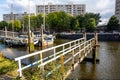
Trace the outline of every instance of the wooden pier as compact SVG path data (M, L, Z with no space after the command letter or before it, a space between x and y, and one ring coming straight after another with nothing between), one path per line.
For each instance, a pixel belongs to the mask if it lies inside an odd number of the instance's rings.
M76 65L84 60L84 58L85 58L90 54L92 54L93 58L93 63L96 63L98 46L99 46L98 43L97 33L94 34L96 35L92 38L88 40L86 40L86 33L84 33L84 37L79 39L68 42L60 45L56 46L46 49L39 51L23 56L16 58L15 57L15 61L19 62L18 63L18 68L19 66L18 71L20 79L21 78L24 76L22 71L31 67L36 66L37 66L39 70L39 67L42 73L39 75L41 75L40 79L44 79L43 80L50 77L50 75L52 75L55 71L59 69L60 71L58 72L62 74L62 80L65 80L70 73L74 70ZM34 62L31 63L23 66L22 64L22 60L31 58L32 57L36 57L34 56L39 56L39 59ZM47 69L48 65L49 67L51 62L52 63L54 64L54 67L53 67L49 69L49 68ZM47 56L46 56L43 54L47 53Z

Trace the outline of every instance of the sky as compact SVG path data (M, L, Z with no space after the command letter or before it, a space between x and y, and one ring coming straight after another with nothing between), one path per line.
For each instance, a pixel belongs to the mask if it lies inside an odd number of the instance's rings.
M70 3L79 4L86 4L86 12L100 13L102 22L99 24L106 24L104 23L108 22L109 18L113 15L114 15L115 11L115 0L30 0L30 11L31 13L35 13L35 5L44 4L45 1L45 4L51 3L54 4L66 4ZM0 21L4 20L3 19L3 14L8 14L12 11L11 6L12 3L13 5L13 12L16 13L22 13L28 11L28 5L29 1L28 3L29 0L0 0Z

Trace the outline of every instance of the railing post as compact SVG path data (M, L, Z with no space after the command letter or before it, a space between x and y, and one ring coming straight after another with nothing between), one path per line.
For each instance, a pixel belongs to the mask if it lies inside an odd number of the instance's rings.
M81 56L81 45L79 45L79 62L80 64Z
M41 52L40 54L40 64L44 63L43 62L43 57ZM44 79L44 66L41 67L42 72L42 76Z
M21 65L21 60L18 60L19 72L19 77L22 78L22 74Z
M84 58L85 56L85 52L86 40L86 31L83 35L84 39Z
M74 70L74 50L72 50L72 70Z
M56 51L54 47L54 59L56 55L56 53L55 55Z
M64 80L64 55L63 55L60 57L61 61L61 66L62 76Z

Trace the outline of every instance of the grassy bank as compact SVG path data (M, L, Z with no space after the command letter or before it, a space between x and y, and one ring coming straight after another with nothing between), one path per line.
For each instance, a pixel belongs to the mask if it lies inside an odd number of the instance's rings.
M10 77L15 78L18 76L17 69L17 65L15 61L7 59L6 57L5 59L3 55L0 51L0 75L6 75Z

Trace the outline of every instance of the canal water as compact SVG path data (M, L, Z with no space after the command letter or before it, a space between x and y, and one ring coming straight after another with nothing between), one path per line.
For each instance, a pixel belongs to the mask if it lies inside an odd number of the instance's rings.
M116 79L120 80L120 42L99 42L100 46L98 52L98 59L100 59L100 60L99 64L93 64L88 62L83 64L80 64L75 70L68 78L68 80L79 80L77 79L83 80L81 79L86 80L111 80L115 79L116 80ZM6 45L0 43L0 51L4 53L4 56L8 58L13 59L20 56L28 54L27 48L11 48L13 47L9 48L5 46ZM55 40L55 44L50 46L47 47L49 47L61 44L70 41L68 40L64 40L58 39L60 40ZM37 47L35 51L37 51L42 49L41 47Z
M74 79L72 80L120 80L120 42L99 42L100 46L98 52L98 59L100 60L99 64L93 64L89 62L81 64L78 66L77 67L75 70L70 76L69 74L69 79L67 80L71 79L70 80Z

